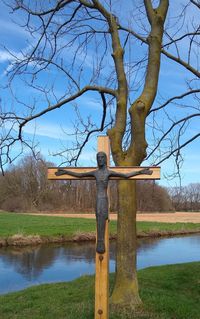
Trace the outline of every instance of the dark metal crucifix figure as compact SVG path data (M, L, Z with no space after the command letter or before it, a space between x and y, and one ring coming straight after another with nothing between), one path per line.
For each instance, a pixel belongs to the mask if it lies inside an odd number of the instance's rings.
M125 174L120 172L116 172L107 168L107 157L106 153L102 152L97 152L97 159L98 169L88 172L78 173L67 169L58 169L55 173L56 176L67 175L65 174L80 178L87 177L91 177L95 178L96 182L97 193L96 200L96 209L97 231L97 242L96 251L102 255L105 251L105 244L104 240L105 236L105 225L108 218L108 198L107 191L109 179L112 177L127 178L134 176L143 174L148 175L152 175L153 171L146 169L135 171Z
M109 170L109 157L110 153L109 138L106 136L98 136L98 149L97 160L98 168L87 167L63 168L64 169L52 167L48 169L48 179L53 180L91 179L96 181L97 189L96 208L97 230L97 247L95 267L96 268L95 283L95 311L94 315L95 319L109 319L109 224L108 215L109 211L108 198L108 181L111 179L149 179L154 180L160 178L160 167L154 167L145 168L139 167L112 167Z

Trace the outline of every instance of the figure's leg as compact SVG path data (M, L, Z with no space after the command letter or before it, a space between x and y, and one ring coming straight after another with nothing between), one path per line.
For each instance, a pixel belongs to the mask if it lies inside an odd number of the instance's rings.
M106 197L102 198L97 198L96 214L97 228L97 242L96 251L99 253L103 254L105 251L105 231L106 221L108 218L108 198Z
M106 218L105 214L100 214L96 216L97 224L97 242L96 251L99 253L105 253L105 234Z

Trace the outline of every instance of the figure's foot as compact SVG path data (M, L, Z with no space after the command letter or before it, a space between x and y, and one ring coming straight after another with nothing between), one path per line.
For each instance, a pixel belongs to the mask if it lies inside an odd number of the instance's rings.
M105 253L105 246L104 242L100 241L97 242L96 252L101 254Z

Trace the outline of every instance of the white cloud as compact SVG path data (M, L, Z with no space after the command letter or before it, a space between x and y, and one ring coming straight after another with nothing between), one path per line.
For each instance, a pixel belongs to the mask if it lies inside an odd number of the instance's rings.
M38 123L31 122L24 126L23 131L24 133L32 135L40 136L45 137L62 140L71 140L71 136L66 135L72 133L72 129L68 127L62 127L59 125L50 123L46 123L42 122Z
M101 110L102 102L98 96L98 95L94 98L88 95L84 95L77 99L77 100L80 107L86 109L84 108L88 108L96 110Z
M0 51L0 62L6 62L14 60L14 58L11 53L7 52L9 51L3 50L5 51L1 50ZM17 53L14 52L14 50L12 53L13 53L16 57Z
M6 34L10 33L11 37L14 34L18 36L28 37L28 36L30 37L29 33L24 29L26 28L21 27L16 23L15 22L3 19L1 19L0 22L0 26L1 32L8 33Z
M22 132L24 134L35 135L37 139L37 137L46 137L61 140L70 140L73 138L67 134L73 134L73 129L69 127L59 126L61 125L50 123L46 123L42 121L33 121L28 123L23 127ZM19 127L17 123L12 127L12 122L8 122L4 124L4 129L7 131L11 129L12 128L16 133L17 134Z
M12 71L13 66L12 62L19 60L23 61L28 52L32 50L32 45L33 44L29 45L22 50L17 52L18 51L12 50L0 50L0 63L8 62L11 63L7 66L2 74L3 76L7 74L11 69ZM29 62L29 66L32 65L35 67L37 67L37 64L34 62Z

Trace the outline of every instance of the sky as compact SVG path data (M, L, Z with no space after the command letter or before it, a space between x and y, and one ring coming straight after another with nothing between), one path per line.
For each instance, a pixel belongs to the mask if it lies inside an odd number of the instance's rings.
M72 105L68 105L27 124L23 131L26 137L31 140L34 137L35 142L38 142L38 148L47 161L54 162L57 166L62 163L61 159L53 156L53 152L60 151L67 147L71 147L73 127L77 120L74 108L77 104L80 113L85 120L88 121L88 116L97 121L102 111L101 100L94 92L81 97ZM5 48L6 46L11 53L17 56L21 57L21 50L28 51L30 48L30 43L34 44L34 39L29 35L25 29L17 26L13 19L19 23L23 22L24 16L19 13L14 16L9 14L9 9L2 1L0 4L0 71L1 85L6 83L6 73L9 69L12 58ZM174 66L163 56L161 62L160 78L156 103L155 107L162 103L162 98L167 99L174 95L182 94L185 90L185 80L189 77L189 73L181 66ZM182 185L186 185L190 183L198 183L200 180L200 167L199 163L200 151L200 139L197 140L185 147L182 153L184 159L181 170L181 178ZM35 98L39 102L36 110L40 111L46 102L41 94L33 89L24 85L22 81L18 79L13 83L14 92L19 98L29 104L33 103ZM55 85L55 95L61 97L65 89L65 82L62 74L52 69L42 75L38 75L38 82L42 85L48 85L51 77ZM78 163L81 166L96 166L96 158L97 136L93 136L90 140L83 152ZM170 179L169 176L173 173L174 167L174 163L171 158L161 164L161 176L160 185L169 186L175 186L179 185L179 178ZM160 127L167 129L172 121L172 119L181 118L183 111L181 107L174 114L173 105L167 107L170 118L166 123L166 115L164 111L157 114L156 121ZM94 53L92 47L89 47L89 52L86 59L83 54L79 54L78 59L81 64L84 59L84 66L86 70L81 79L82 87L87 80L93 66L93 57ZM20 108L20 104L18 104L9 91L1 90L2 106L4 110ZM199 132L199 117L192 120L186 128L185 135L185 140ZM74 53L73 50L66 50L63 58L68 65L72 61ZM133 42L129 49L131 53L135 54L136 59L141 46ZM137 75L135 75L135 90L140 92L141 88L138 84L137 80L141 75L144 70L137 70ZM149 143L154 142L155 136L147 132L147 139ZM187 106L195 102L192 99L188 97L183 101ZM15 145L12 151L15 156L19 150L19 145ZM169 14L173 19L173 12L176 8L174 2L171 3L173 7ZM153 164L152 160L146 161L141 165L146 166ZM51 102L55 101L52 91L50 97ZM112 66L112 62L108 59L108 68ZM181 46L185 47L187 43L183 41ZM22 107L21 114L25 114L25 110ZM150 117L149 121L150 125L154 118ZM24 154L30 152L24 148ZM106 67L104 71L103 77L107 72ZM121 14L126 15L125 9Z

